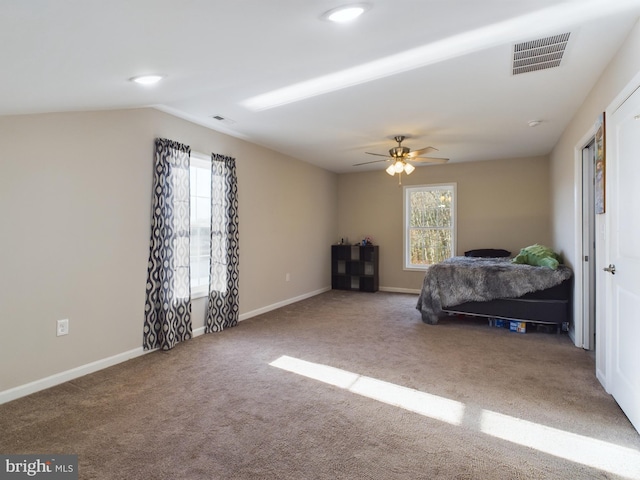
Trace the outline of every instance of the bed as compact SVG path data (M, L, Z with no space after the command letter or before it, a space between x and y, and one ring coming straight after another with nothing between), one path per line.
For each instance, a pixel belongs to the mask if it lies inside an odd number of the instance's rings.
M557 325L557 331L566 330L571 316L572 271L568 266L560 265L555 269L547 267L513 263L512 259L507 257L464 257L451 258L429 267L425 273L423 284L416 308L421 312L422 320L429 324L438 324L438 319L449 314L460 314Z

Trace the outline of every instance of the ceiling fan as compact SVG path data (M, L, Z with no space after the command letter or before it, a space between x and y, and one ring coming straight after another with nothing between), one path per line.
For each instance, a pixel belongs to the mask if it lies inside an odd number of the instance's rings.
M380 154L369 152L364 152L371 155L386 157L384 160L377 160L355 164L352 166L357 166L380 162L391 162L391 165L385 171L392 176L398 173L399 177L399 184L401 184L401 175L404 171L407 175L413 172L415 168L412 164L408 163L408 159L414 162L438 164L446 163L449 159L445 158L427 157L420 156L433 151L439 151L433 147L427 147L412 151L408 147L402 146L402 143L407 137L403 135L398 135L393 138L398 144L398 146L391 148L388 155Z

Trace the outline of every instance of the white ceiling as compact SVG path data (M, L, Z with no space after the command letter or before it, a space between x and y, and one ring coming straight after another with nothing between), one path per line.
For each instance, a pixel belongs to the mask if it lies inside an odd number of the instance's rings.
M393 135L410 135L404 144L412 149L433 146L440 150L435 154L458 162L543 155L548 153L640 15L640 0L367 0L371 8L355 23L335 24L319 19L326 10L351 2L344 0L0 0L0 115L66 111L126 108L153 105L196 122L336 172L386 168L385 162L357 168L352 164L376 159L363 152L386 153L394 144ZM376 78L281 105L256 111L246 106L250 98L313 79L324 89L339 72L357 72L397 58L411 58L411 66L389 66ZM511 66L514 43L567 32L571 35L561 67L513 76ZM167 76L159 85L145 88L128 81L131 76L156 72ZM526 124L530 120L540 120L544 123L532 129ZM212 120L212 115L224 116L234 122Z

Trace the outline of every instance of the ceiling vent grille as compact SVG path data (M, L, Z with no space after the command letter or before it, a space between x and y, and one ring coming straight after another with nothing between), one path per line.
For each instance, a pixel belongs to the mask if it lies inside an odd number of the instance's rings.
M562 34L531 41L521 43L514 45L513 64L512 71L513 75L557 67L559 66L571 33Z
M236 123L235 121L229 118L221 116L222 115L211 115L210 117L213 119L226 124L231 125Z

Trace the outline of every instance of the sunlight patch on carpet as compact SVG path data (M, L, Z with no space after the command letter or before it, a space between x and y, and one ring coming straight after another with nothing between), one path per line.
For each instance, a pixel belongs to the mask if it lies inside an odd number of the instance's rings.
M640 479L640 452L599 440L550 427L484 409L481 414L480 425L480 431L489 435L578 463L632 479Z
M464 405L459 402L379 380L325 365L305 361L287 356L282 356L269 365L316 380L350 391L354 393L417 413L438 420L455 425L460 425L464 416Z
M546 426L488 410L483 409L480 414L478 430L485 434L577 463L618 475L630 479L640 479L640 452L603 441ZM287 356L281 356L269 365L346 390L356 394L457 426L461 425L465 415L465 404L460 402L380 380L326 365L311 362Z

